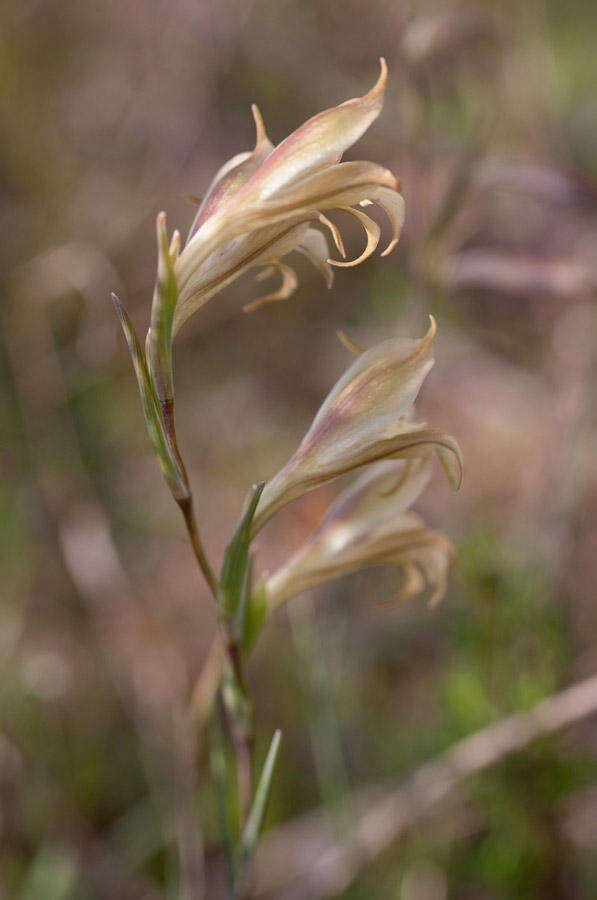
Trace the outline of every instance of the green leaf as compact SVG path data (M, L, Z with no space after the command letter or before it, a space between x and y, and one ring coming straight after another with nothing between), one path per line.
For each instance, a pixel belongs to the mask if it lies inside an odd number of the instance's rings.
M242 629L245 616L242 600L250 589L247 585L248 554L251 538L251 527L256 508L265 484L262 482L254 486L248 497L235 532L225 552L220 581L219 601L220 611L233 637L238 641L242 640ZM245 601L244 610L248 608Z
M269 798L273 774L279 750L282 733L279 729L274 733L262 771L250 812L239 843L238 854L238 871L242 872L251 858L257 842L262 826Z
M156 223L158 254L158 268L151 313L150 344L151 367L156 393L161 406L174 400L172 353L172 327L174 312L178 297L178 289L166 231L166 216L163 212L158 215Z
M141 347L128 314L116 295L111 295L129 348L138 384L147 429L154 451L166 480L176 500L188 498L189 493L185 478L176 459L173 455L166 436L161 413Z
M267 617L268 605L268 597L263 582L250 598L243 622L242 643L243 654L248 655L261 631Z
M229 762L227 757L223 723L223 710L220 696L219 695L212 714L209 733L210 739L210 768L216 795L217 811L224 849L229 869L230 880L234 879L235 863L234 853L235 839L235 829L232 820L231 810L234 804L233 794L229 774Z

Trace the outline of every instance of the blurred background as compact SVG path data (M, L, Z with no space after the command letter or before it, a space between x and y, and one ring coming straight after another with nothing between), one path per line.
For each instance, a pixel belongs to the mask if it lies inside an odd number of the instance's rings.
M406 226L396 252L337 273L331 292L297 256L300 287L291 299L244 316L240 307L263 291L250 274L209 303L180 333L176 349L178 428L208 552L218 566L250 483L273 475L291 453L350 356L334 336L339 327L365 347L392 334L421 335L430 311L438 320L437 361L420 396L421 415L458 437L467 462L465 487L453 496L439 472L418 506L430 526L446 531L458 548L449 593L440 608L383 605L396 585L392 571L368 571L313 593L276 614L255 648L249 674L256 705L257 755L261 761L275 726L285 733L254 888L255 896L497 900L501 898L597 898L597 720L594 716L532 744L459 785L447 800L390 836L346 877L306 887L301 874L325 854L325 834L341 839L368 806L461 738L594 673L597 668L597 419L593 393L597 369L597 100L595 95L597 6L584 0L478 3L403 0L186 0L90 3L25 0L0 8L1 143L0 488L0 895L31 899L176 897L178 841L200 842L193 825L200 811L210 898L224 896L217 816L209 780L207 741L201 741L194 761L185 750L180 715L205 660L215 626L214 611L185 539L184 525L152 458L127 351L109 300L110 289L122 296L140 333L146 329L155 273L154 215L162 208L184 235L195 213L183 194L202 195L219 165L254 142L250 103L258 102L274 143L312 114L367 90L376 80L380 54L388 59L390 75L384 113L346 158L375 160L400 175L407 206ZM331 485L293 504L258 539L258 570L278 564L313 529L338 489ZM361 248L362 234L348 216L337 214L351 251Z

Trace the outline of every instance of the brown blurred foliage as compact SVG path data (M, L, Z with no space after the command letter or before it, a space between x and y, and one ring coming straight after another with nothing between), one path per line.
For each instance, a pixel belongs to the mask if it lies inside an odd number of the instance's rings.
M109 302L109 290L120 293L141 331L147 321L155 271L154 220L159 208L184 235L195 211L184 195L200 195L223 160L253 145L250 103L258 101L272 140L279 141L310 115L367 89L376 78L379 55L387 57L390 73L385 111L349 157L376 160L400 175L406 200L406 225L398 248L387 260L374 257L356 270L338 270L331 292L299 261L300 289L290 300L244 316L239 309L258 292L249 276L213 300L182 330L176 348L179 436L194 488L207 550L218 565L249 485L274 473L294 449L320 402L349 360L334 334L339 327L365 347L392 333L422 334L430 311L438 320L437 361L421 395L422 414L458 437L468 462L465 488L453 497L438 477L421 503L427 520L458 540L474 541L478 531L494 533L504 574L513 560L538 564L566 624L566 662L557 669L552 687L590 674L597 664L597 464L595 460L597 113L593 91L595 8L578 0L520 3L204 0L85 3L68 0L25 0L0 9L0 219L1 341L0 542L4 556L0 631L2 679L0 694L0 890L10 897L159 897L174 889L172 835L193 833L194 792L211 811L205 746L190 760L176 725L206 655L216 618L147 442L129 359ZM376 607L392 576L366 574L317 595L316 611L351 783L360 784L412 766L443 742L439 735L402 748L401 730L433 725L452 658L443 634L462 595L457 567L452 595L440 612ZM453 860L450 848L473 842L487 824L473 803L465 819L431 837L436 861L385 859L354 896L446 897L528 897L594 897L586 871L587 831L595 837L595 787L571 794L548 821L556 852L548 875L514 894ZM283 614L268 627L252 662L260 748L278 724L285 730L283 768L271 816L272 825L319 803L301 684L305 658L295 653ZM258 540L258 567L272 568L319 522L336 488L326 487L286 509ZM213 809L204 832L213 897L220 869ZM574 731L573 750L595 757L597 732L591 723ZM498 683L494 715L510 711L506 681ZM359 228L338 214L355 246ZM466 590L483 604L485 585Z

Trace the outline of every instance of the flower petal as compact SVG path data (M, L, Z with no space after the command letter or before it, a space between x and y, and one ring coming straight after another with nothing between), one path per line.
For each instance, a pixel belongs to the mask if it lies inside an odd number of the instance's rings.
M282 282L280 286L277 290L247 304L243 308L243 312L251 312L266 304L279 301L288 298L296 289L298 281L295 271L289 266L277 260L270 262L270 265L257 276L257 280L262 280L272 274L277 269L282 276Z
M396 191L399 187L399 182L390 170L374 163L363 161L352 161L332 165L308 175L276 198L239 206L238 212L230 216L230 221L226 223L225 228L242 233L253 228L282 221L289 216L353 205L364 199L370 199L375 192L376 186L384 186Z
M340 232L335 223L326 217L323 213L319 213L318 220L329 229L336 247L344 259L346 257L346 253Z
M256 141L254 150L237 154L221 167L212 181L191 226L187 239L187 244L207 219L214 215L227 200L242 187L257 170L273 149L273 144L268 139L260 112L255 103L251 108L256 128Z
M364 515L357 508L343 518L338 516L337 505L345 506L342 496L316 531L294 555L265 581L265 591L271 609L293 596L317 585L357 571L362 568L383 565L398 566L403 572L403 582L393 602L424 595L431 603L437 602L445 591L449 566L453 558L453 547L444 535L427 529L419 516L410 512L401 512L399 507L392 515L382 500L381 516L376 514L375 502L366 504Z
M366 351L361 347L354 341L342 330L338 329L336 332L336 334L341 343L350 351L358 356L362 355Z
M310 221L271 226L236 238L207 258L192 276L185 289L181 294L174 315L173 332L174 336L187 319L214 295L238 278L250 268L266 264L296 249L310 226Z
M398 242L405 218L405 204L402 195L393 190L387 188L383 186L378 186L373 189L370 195L371 200L384 209L392 225L392 239L388 245L381 254L382 257L388 255L394 248Z
M447 468L453 488L458 488L462 480L462 455L457 443L449 434L408 420L412 405L425 378L433 363L432 351L436 327L433 318L427 336L417 341L396 338L383 343L362 354L347 371L327 397L295 454L283 468L265 487L254 522L255 533L283 505L322 484L356 468L384 459L421 457L436 449L446 465L450 453L455 459Z
M368 93L361 97L355 98L315 115L279 144L260 168L244 186L242 192L243 200L267 199L305 175L339 160L344 152L358 140L379 114L382 107L387 74L386 60L380 59L381 71L378 81Z
M306 232L300 243L296 249L308 258L313 265L318 268L322 275L328 288L331 288L333 281L334 273L328 261L329 249L327 241L325 237L319 229L310 227Z
M365 248L361 254L355 259L346 261L328 260L331 265L339 267L350 267L358 265L369 257L375 250L378 244L380 235L380 229L376 222L364 213L351 207L341 207L345 212L349 213L359 221L364 228L367 238L367 243Z

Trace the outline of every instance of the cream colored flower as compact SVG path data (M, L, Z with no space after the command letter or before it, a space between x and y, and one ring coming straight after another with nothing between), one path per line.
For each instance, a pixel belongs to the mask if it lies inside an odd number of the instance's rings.
M395 601L415 597L425 597L432 604L438 602L445 592L449 568L453 558L453 549L445 536L426 528L420 517L408 510L427 484L431 473L431 455L411 460L387 461L376 464L339 497L318 529L288 562L266 580L264 586L268 607L272 609L291 597L307 589L366 567L381 565L397 566L401 570L402 582Z
M357 206L376 203L388 213L394 233L384 255L392 250L398 240L404 217L404 203L396 177L389 170L370 162L340 162L343 152L358 140L381 111L388 68L382 58L379 81L368 93L313 116L275 148L267 137L259 111L253 106L257 135L255 150L232 157L217 173L198 212L183 250L179 253L177 244L170 256L178 296L165 316L159 293L154 300L151 319L152 347L162 346L160 355L152 350L153 377L161 404L173 395L171 368L162 370L170 355L166 349L184 322L211 297L252 267L265 266L261 278L278 269L282 277L280 288L244 307L248 310L262 303L287 298L297 286L296 274L281 258L296 250L305 254L322 272L329 287L332 280L332 265L353 266L367 258L376 248L380 234L379 226ZM341 255L345 255L339 231L324 215L324 210L343 209L358 219L368 235L365 250L355 261L331 260L327 241L318 224L328 228Z
M424 379L433 365L433 347L436 330L435 320L431 317L431 325L425 337L419 340L396 338L385 341L362 354L345 373L325 400L300 446L282 470L266 485L257 508L254 525L255 534L277 510L293 499L349 471L382 459L427 455L430 449L435 449L444 465L453 488L458 490L462 479L462 454L455 439L443 431L427 428L425 424L412 421L413 405Z

